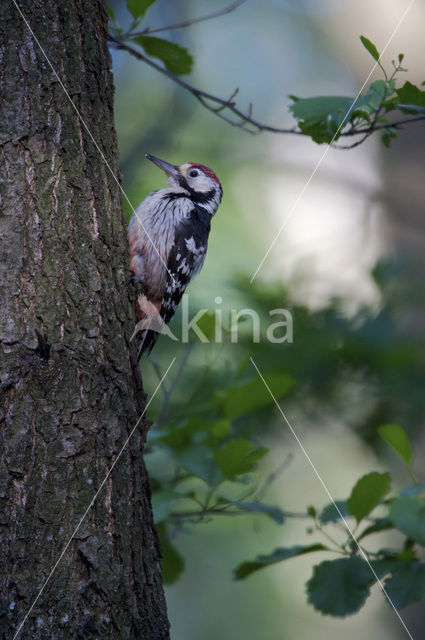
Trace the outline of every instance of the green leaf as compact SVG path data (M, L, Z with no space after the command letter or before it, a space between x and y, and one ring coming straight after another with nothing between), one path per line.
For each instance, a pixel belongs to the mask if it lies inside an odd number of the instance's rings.
M340 512L344 518L349 515L346 501L338 500L340 501L334 501L338 508L337 510L333 503L326 505L323 509L319 517L319 519L322 524L326 524L332 522L338 522L341 518Z
M216 405L220 407L226 418L231 420L236 418L253 412L264 407L274 404L274 401L263 381L259 377L247 383L241 385L228 387L216 395L214 401ZM277 400L287 394L294 384L293 380L285 374L281 373L267 375L265 378L270 389Z
M388 473L371 472L359 479L353 489L350 497L347 502L348 512L356 518L358 523L377 506L383 496L389 492L391 480Z
M397 96L401 104L397 104L397 107L404 113L420 113L425 111L425 91L421 90L415 85L407 81L402 87L396 90Z
M418 556L416 547L418 546L411 540L407 539L403 549L396 553L396 558L404 562L412 562L418 560Z
M290 97L295 101L289 108L295 118L302 120L308 120L314 122L319 122L329 114L335 111L347 111L355 99L350 97L336 96L323 96L304 98L295 98L295 96Z
M261 569L276 563L298 556L317 551L324 551L329 550L323 545L319 543L307 546L299 545L291 547L275 549L271 554L265 555L260 555L253 561L242 562L234 571L234 576L235 580L240 580Z
M390 505L389 516L395 527L400 531L413 540L425 546L425 504L423 499L419 496L404 496L399 497L392 501Z
M425 106L423 106L412 104L408 105L404 104L397 104L397 108L404 113L414 115L421 114L425 113Z
M218 439L222 439L229 433L230 429L230 424L229 420L223 419L215 422L211 424L210 431L213 436Z
M305 98L290 97L293 101L289 108L296 119L301 130L305 135L309 135L318 143L326 142L330 143L333 139L337 140L345 125L351 123L360 117L370 123L370 117L376 113L377 109L382 108L387 111L394 108L394 101L395 83L394 78L388 81L379 79L373 82L366 93L358 97L328 96Z
M379 580L380 579L393 572L405 563L397 557L393 556L387 556L383 555L385 556L379 559L371 561L371 565ZM382 550L378 553L382 553L386 550Z
M389 81L379 79L372 83L367 92L356 99L338 96L326 96L302 99L291 96L294 102L289 108L298 122L300 128L303 133L310 136L317 142L331 142L333 138L338 139L340 133L346 124L352 123L360 117L370 123L370 119L380 107L386 111L394 109L395 82L393 79ZM383 122L380 117L379 122Z
M168 539L163 539L161 542L162 562L161 560L162 569L163 583L168 585L176 582L180 576L184 569L185 564L183 558L175 547L170 542Z
M252 470L258 460L267 454L268 450L264 448L255 449L252 443L244 439L236 439L229 441L219 449L214 452L214 458L217 464L226 478L233 481L239 475L244 474Z
M358 97L353 108L353 117L358 116L369 116L375 113L378 108L384 105L387 105L393 107L392 103L386 102L393 96L395 89L395 82L393 79L389 81L379 79L372 83L365 94Z
M136 20L137 20L143 17L146 11L156 0L127 0L127 7L130 12Z
M175 451L179 452L184 449L193 444L203 444L214 445L214 439L223 439L228 433L230 429L230 422L225 419L211 421L193 416L189 416L180 427L173 424L171 424L168 432L164 435L158 438L158 441L166 445Z
M193 58L187 49L177 44L158 38L150 36L138 36L133 41L140 45L149 56L157 58L161 60L168 71L176 75L182 75L191 73L193 62Z
M425 564L413 563L404 563L394 572L392 576L385 581L385 588L388 595L396 608L400 609L408 605L419 601L425 598Z
M396 424L389 424L378 427L378 435L390 446L409 467L413 458L413 451L408 437L404 429L400 426Z
M381 140L385 147L388 148L390 147L392 140L396 138L398 136L397 135L396 131L392 130L387 130L386 132L381 135Z
M421 90L415 85L408 81L407 81L402 87L396 90L397 95L400 101L407 104L414 104L422 106L425 106L425 91Z
M360 39L363 45L376 61L379 61L380 55L376 47L369 39L364 36L360 36Z
M189 446L195 441L199 444L203 440L208 436L204 433L208 431L211 426L209 423L199 418L190 416L182 427L174 426L159 440L174 450L178 452Z
M393 528L393 524L392 521L386 518L379 519L373 524L365 528L357 537L357 541L359 541L365 537L372 534Z
M325 96L305 98L297 98L294 96L290 96L294 102L289 107L289 109L297 120L301 131L306 135L311 136L314 141L318 143L329 143L333 138L338 139L335 135L339 128L345 120L347 114L354 103L354 98L335 96ZM347 122L349 122L349 117L347 117Z
M370 592L370 585L376 580L366 562L356 555L352 557L323 562L313 568L313 574L306 585L308 600L317 610L324 614L341 617L354 613L362 607Z
M263 513L268 516L274 521L279 524L283 524L285 519L284 516L283 511L278 507L259 502L233 501L231 503L240 509L251 512Z

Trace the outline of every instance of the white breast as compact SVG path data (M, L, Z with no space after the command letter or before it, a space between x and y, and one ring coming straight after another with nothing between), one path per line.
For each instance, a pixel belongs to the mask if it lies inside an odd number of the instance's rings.
M130 220L128 233L132 257L130 267L136 273L136 279L146 286L148 297L157 300L161 299L164 291L167 273L166 265L174 240L176 226L188 217L194 205L189 198L184 197L168 200L167 196L176 192L176 188L171 189L163 189L150 194L139 206Z

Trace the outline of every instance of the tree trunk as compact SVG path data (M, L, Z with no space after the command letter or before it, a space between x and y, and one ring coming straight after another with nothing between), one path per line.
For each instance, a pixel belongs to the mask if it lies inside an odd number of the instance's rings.
M169 637L165 603L161 584L160 549L152 518L148 480L141 454L147 426L141 421L27 618L25 617L141 415L144 399L137 365L129 343L135 319L128 283L126 229L121 209L119 188L12 0L0 0L0 335L1 345L0 378L0 639L47 639L164 639ZM101 0L19 0L20 8L116 176L120 170L113 119L113 88L106 34L107 15Z

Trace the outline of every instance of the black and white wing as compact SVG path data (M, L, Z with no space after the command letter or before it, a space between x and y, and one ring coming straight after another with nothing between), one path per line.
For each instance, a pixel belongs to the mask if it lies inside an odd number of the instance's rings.
M193 213L188 222L181 223L176 229L174 241L168 257L165 290L160 311L160 315L164 324L168 324L174 314L189 283L199 272L203 265L207 249L207 245L210 226L210 216L196 209ZM142 353L149 354L159 336L157 331L146 330L141 337L139 352L139 358Z

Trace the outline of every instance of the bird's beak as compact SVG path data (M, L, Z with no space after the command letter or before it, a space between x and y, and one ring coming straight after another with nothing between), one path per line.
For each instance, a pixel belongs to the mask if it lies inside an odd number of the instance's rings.
M166 175L172 177L176 178L179 174L179 170L178 166L172 164L146 153L145 156L147 158L166 173Z

